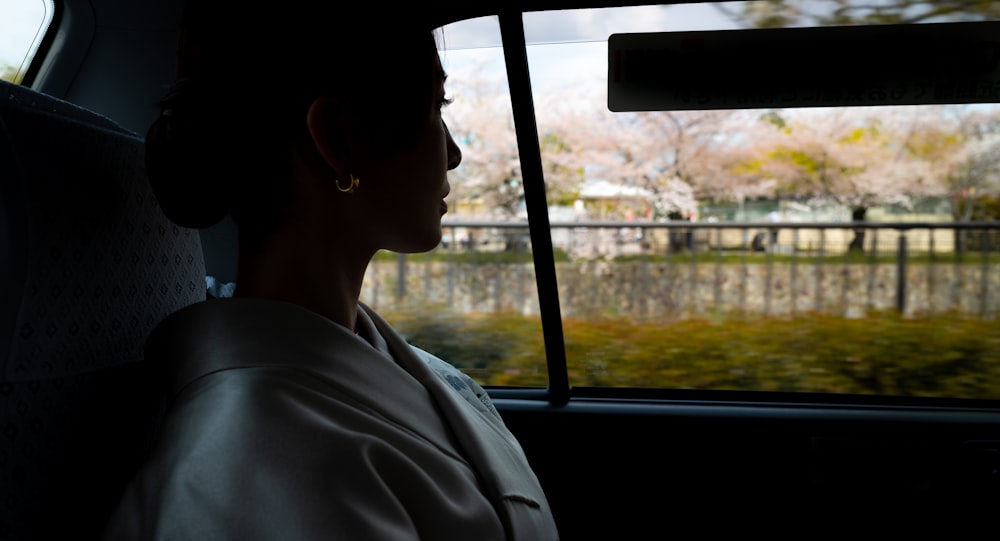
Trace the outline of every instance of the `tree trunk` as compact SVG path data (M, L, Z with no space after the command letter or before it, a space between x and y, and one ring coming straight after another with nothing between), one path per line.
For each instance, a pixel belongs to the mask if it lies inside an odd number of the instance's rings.
M864 252L865 229L858 228L854 230L854 237L849 246L849 251L854 252ZM852 214L852 221L857 222L864 222L866 218L867 207L854 207Z
M668 229L669 251L671 253L680 253L684 251L686 243L685 242L685 231L678 229ZM672 221L680 221L685 220L684 216L678 211L671 211L668 215L668 219Z
M963 193L958 203L959 209L955 214L958 221L967 222L972 220L975 208L976 200L974 197L970 197L963 189ZM967 230L955 228L954 232L955 242L955 251L960 255L964 253L967 247Z

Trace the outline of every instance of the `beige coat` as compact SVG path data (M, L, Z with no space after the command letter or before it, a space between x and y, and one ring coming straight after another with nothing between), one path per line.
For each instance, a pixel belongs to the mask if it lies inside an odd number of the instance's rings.
M289 303L246 299L220 299L200 303L176 313L161 324L150 339L150 352L162 352L171 362L173 396L154 452L130 485L108 529L106 539L359 540L546 540L558 538L546 498L517 441L508 431L480 387L441 360L407 344L386 322L364 306L361 317L377 328L381 350L324 317Z

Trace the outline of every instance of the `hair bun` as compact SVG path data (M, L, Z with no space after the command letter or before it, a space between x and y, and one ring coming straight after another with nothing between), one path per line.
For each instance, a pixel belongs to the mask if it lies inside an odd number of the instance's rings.
M220 170L218 153L212 146L213 142L208 135L215 131L195 124L197 117L166 100L159 118L152 124L146 135L145 154L145 169L153 191L165 215L177 225L192 228L207 228L221 221L229 211L232 204L231 197L230 175Z

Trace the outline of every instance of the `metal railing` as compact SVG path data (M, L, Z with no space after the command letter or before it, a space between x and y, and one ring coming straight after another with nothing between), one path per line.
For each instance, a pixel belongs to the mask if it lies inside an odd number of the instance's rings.
M848 315L889 308L903 314L956 311L994 318L1000 311L1000 222L787 223L759 222L627 222L558 222L550 224L563 313L567 315L626 315L636 317L677 317L716 311L773 314L807 311L839 312ZM445 222L441 246L429 255L397 255L393 261L377 260L369 272L365 294L371 303L386 305L420 302L442 303L464 310L516 310L527 314L538 310L527 223Z

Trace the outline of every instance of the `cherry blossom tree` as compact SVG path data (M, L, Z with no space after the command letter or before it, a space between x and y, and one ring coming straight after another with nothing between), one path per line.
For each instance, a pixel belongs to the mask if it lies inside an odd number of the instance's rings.
M469 70L453 75L449 81L454 102L446 110L446 120L463 153L463 161L454 174L453 189L465 201L476 201L482 210L477 214L485 218L511 218L520 216L524 198L523 181L510 101L505 79L498 76L486 77L481 66L475 66ZM567 135L587 130L591 127L580 123L581 118L569 114L559 117L559 122L547 124L540 122L539 144L543 159L543 171L548 200L554 204L570 202L584 180L584 167L587 162L580 147L573 146L581 141ZM555 96L553 100L565 102L564 96Z
M715 3L716 8L737 22L743 23L749 21L752 26L760 28L771 28L813 25L888 24L974 20L996 20L1000 15L1000 3L990 0L816 0L806 2L796 0L768 0L744 3L741 9L732 7L727 3Z
M963 144L955 156L952 167L948 172L947 180L954 203L953 210L956 219L965 221L973 219L977 210L977 202L984 198L1000 197L1000 110L975 110L969 113L967 107L966 114L956 113L963 138Z
M872 108L842 108L768 112L762 115L756 130L747 139L753 142L743 152L743 160L732 169L737 177L759 183L764 179L774 180L776 196L806 199L814 203L833 202L850 207L854 221L864 221L868 209L876 205L899 205L910 207L920 198L946 195L949 189L946 181L949 171L954 169L962 140L954 123L944 122L941 107ZM863 247L863 231L858 229L853 248Z
M722 155L715 149L725 143L718 135L727 131L726 124L734 113L727 111L699 111L612 113L606 109L606 95L599 93L587 99L559 99L546 108L545 115L540 115L540 122L559 133L574 152L558 158L570 158L584 166L588 177L604 180L620 187L649 194L654 216L688 215L697 209L698 185L711 186L713 182L704 177L717 175L716 156ZM591 104L569 111L565 104Z
M505 81L501 78L485 76L482 65L475 65L464 72L450 74L449 87L453 102L443 112L452 134L462 151L463 161L451 177L453 198L472 204L475 209L467 212L478 218L515 217L523 200L523 183L510 103Z
M927 106L822 108L810 109L612 113L606 109L606 95L595 84L536 96L536 110L547 193L550 204L567 204L580 193L585 182L598 179L649 195L656 216L685 215L705 200L742 202L752 198L792 198L812 204L835 203L851 208L854 219L863 220L868 209L877 205L910 205L927 196L973 197L977 194L1000 193L1000 113L978 106ZM446 110L447 120L463 151L463 164L454 172L452 197L482 206L479 214L465 217L518 217L523 207L523 184L506 81L485 77L474 69L467 73L453 73L448 83L455 103Z

